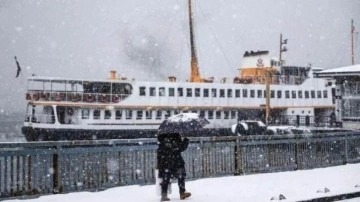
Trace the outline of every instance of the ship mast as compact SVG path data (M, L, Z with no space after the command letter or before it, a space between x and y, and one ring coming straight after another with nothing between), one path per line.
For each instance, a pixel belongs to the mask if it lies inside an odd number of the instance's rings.
M354 33L355 29L353 19L351 21L351 59L352 65L355 65L355 61L354 54L355 56L354 49Z
M188 0L188 6L189 22L190 40L191 58L191 69L190 82L207 82L206 79L201 78L199 70L197 54L196 55L195 38L193 25L194 23L192 9L192 0Z

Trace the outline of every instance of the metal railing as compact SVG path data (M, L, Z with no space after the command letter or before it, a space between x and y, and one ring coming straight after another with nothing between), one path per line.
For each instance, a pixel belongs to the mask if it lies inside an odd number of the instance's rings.
M24 195L59 193L88 190L102 190L110 187L137 184L149 184L154 183L154 170L156 166L157 143L156 139L133 139L127 140L79 141L30 143L0 144L0 198ZM339 133L311 135L275 136L216 137L191 138L189 148L182 154L186 163L187 179L196 179L208 177L239 175L266 172L289 171L293 170L332 166L360 162L360 132Z
M270 81L271 84L288 85L298 85L303 83L307 78L308 77L302 76L298 76L280 75L273 75ZM247 76L237 81L240 83L249 83L262 84L266 84L266 76Z
M33 90L29 90L26 94L26 100L31 101L46 101L65 102L63 101L72 102L78 102L99 103L117 103L127 98L130 94L119 94L97 93L85 93L81 92L57 91L51 91Z

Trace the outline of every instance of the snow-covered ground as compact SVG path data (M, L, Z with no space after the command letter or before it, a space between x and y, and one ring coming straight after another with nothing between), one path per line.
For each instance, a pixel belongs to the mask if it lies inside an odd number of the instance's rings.
M360 191L360 164L348 164L348 165L308 170L262 174L257 174L242 176L225 177L204 179L187 182L187 190L194 194L185 201L207 202L258 202L275 201L270 198L276 198L281 194L285 196L287 201L296 201L335 195ZM156 193L156 189L155 185L140 186L135 185L113 188L98 192L82 192L65 194L42 196L39 198L25 200L31 202L95 202L104 201L109 202L130 201L143 202L147 201L151 202L159 201L160 197ZM171 201L180 201L179 197L177 183L172 183L172 194L169 195ZM360 198L345 200L350 202L360 201ZM9 200L9 202L18 202L21 200ZM329 189L329 192L324 192L325 188Z

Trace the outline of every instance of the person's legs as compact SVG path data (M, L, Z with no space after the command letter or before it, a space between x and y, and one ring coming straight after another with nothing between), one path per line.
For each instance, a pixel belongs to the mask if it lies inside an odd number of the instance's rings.
M180 194L185 192L186 191L185 186L185 177L184 177L180 175L178 179L178 183L179 189Z
M178 179L178 183L179 189L180 194L185 192L186 191L185 187L185 183L186 173L184 168L179 168L177 171L176 176L174 176Z
M161 184L160 182L161 188L161 201L168 201L170 200L167 195L168 190L168 186L170 182L170 173L166 172L163 177L162 180Z
M181 200L187 198L191 196L191 194L192 193L186 192L185 184L186 172L184 168L180 168L179 170L178 168L177 176L179 189L180 197Z

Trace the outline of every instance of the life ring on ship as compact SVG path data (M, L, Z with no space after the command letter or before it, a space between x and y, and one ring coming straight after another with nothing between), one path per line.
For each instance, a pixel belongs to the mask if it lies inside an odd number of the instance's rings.
M60 93L56 93L58 94L55 94L55 99L54 97L55 101L61 101L62 99L62 95Z
M26 93L26 100L31 100L31 94L30 93Z
M72 94L71 99L73 102L76 102L81 100L81 96L78 94Z
M102 103L108 102L108 95L103 94L101 95L100 96L100 102L104 102Z
M41 93L41 99L44 100L48 100L49 95L46 93Z
M67 115L72 116L74 112L73 108L68 108L67 113Z
M87 95L86 101L89 102L93 102L94 100L94 96L90 94L91 95Z
M120 97L118 95L114 95L112 98L112 100L114 103L118 103L120 101Z
M288 83L288 79L284 76L283 77L282 75L281 80L283 83Z
M33 100L37 101L38 99L39 101L39 94L38 93L34 93L32 96Z

